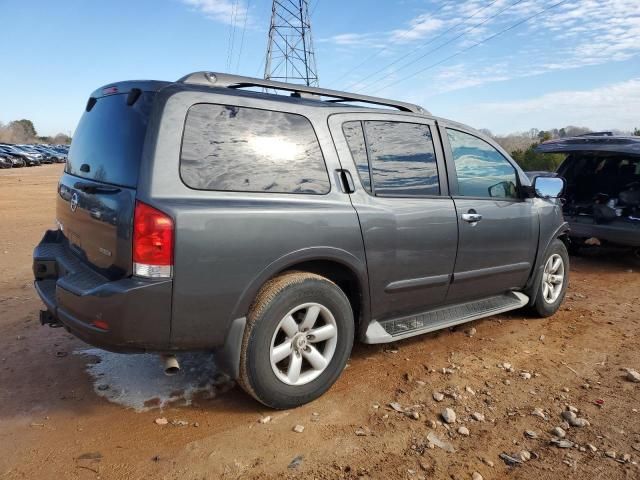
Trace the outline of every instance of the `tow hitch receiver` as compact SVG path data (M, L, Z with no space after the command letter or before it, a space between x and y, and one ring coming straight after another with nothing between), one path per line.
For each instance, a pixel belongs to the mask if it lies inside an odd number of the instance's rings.
M62 323L57 319L47 310L41 310L39 318L42 326L47 325L52 328L57 328L62 327Z

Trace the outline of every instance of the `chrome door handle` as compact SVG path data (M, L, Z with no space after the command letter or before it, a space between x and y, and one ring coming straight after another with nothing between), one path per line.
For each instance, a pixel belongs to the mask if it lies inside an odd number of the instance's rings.
M469 223L474 223L479 222L483 218L481 214L473 213L467 213L461 215L461 218L465 221Z

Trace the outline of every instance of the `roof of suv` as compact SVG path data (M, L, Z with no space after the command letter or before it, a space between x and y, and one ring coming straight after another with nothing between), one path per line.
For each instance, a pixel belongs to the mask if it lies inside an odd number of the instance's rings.
M136 88L147 91L157 91L167 86L175 84L182 84L186 86L203 87L218 89L222 88L247 94L286 102L290 101L307 104L311 107L327 106L336 107L351 102L369 105L376 107L387 107L394 108L400 111L429 115L429 111L418 105L389 99L308 86L213 72L196 72L187 75L174 82L153 81L149 80L119 82L107 85L96 90L92 93L91 97L96 98L121 92L126 92ZM266 90L290 92L290 96L276 95ZM248 88L263 88L264 92L241 90Z
M313 108L339 109L343 113L364 112L374 110L386 113L395 113L421 116L437 121L444 121L450 126L473 132L498 148L497 143L482 133L465 124L433 115L426 109L419 105L390 99L322 88L222 73L201 71L189 74L175 81L136 80L111 83L97 89L91 94L91 98L96 99L106 95L130 92L134 89L145 91L158 91L166 87L177 86L185 90L214 92L307 106ZM276 91L290 93L290 95L275 94Z

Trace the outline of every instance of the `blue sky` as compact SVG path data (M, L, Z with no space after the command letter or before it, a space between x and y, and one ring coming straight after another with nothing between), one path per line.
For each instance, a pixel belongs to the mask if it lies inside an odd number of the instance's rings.
M640 127L640 3L636 0L570 0L553 7L559 0L403 0L395 1L349 0L310 0L312 27L321 86L362 92L420 103L434 113L499 133L577 125L599 129ZM118 80L145 78L171 80L196 70L229 71L251 76L262 76L271 6L271 0L113 0L106 2L83 0L0 0L0 16L3 20L3 73L0 77L0 122L30 117L41 134L72 133L90 93L97 87ZM231 23L234 18L236 26L230 53ZM499 32L535 16L503 34Z

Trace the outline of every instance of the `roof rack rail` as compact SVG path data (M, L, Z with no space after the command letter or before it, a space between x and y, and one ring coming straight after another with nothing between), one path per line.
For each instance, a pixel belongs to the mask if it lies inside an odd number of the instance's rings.
M417 113L430 114L427 110L418 105L388 99L333 90L322 88L255 78L214 72L205 72L201 71L188 74L177 81L188 84L194 84L236 89L254 87L259 87L292 92L292 95L308 98L331 97L328 101L336 103L343 102L359 102L390 107L403 111Z

